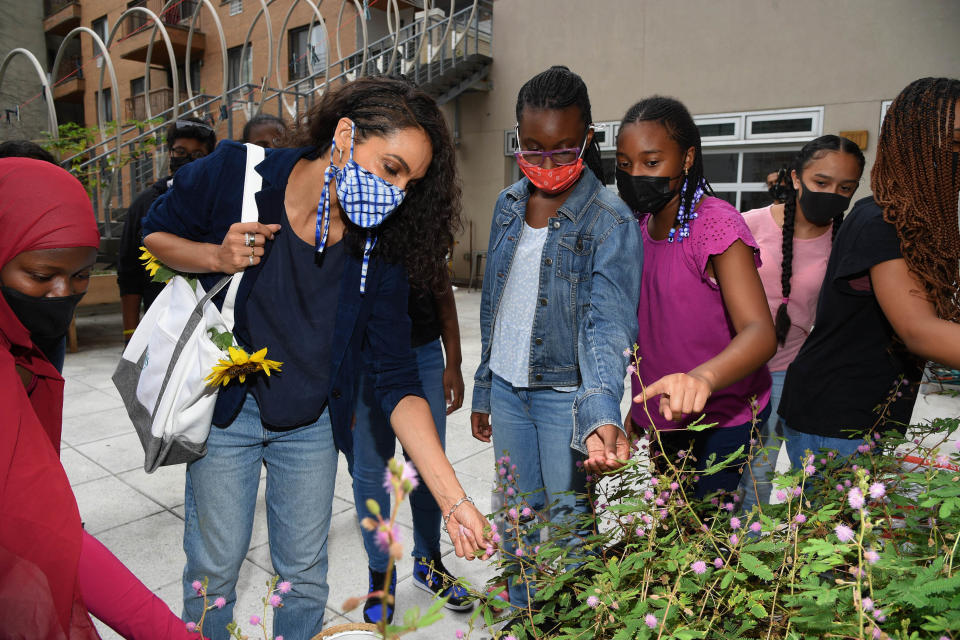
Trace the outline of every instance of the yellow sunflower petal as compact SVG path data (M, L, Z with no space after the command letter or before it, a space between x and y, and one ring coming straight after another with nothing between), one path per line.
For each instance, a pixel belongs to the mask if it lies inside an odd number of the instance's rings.
M237 348L230 346L228 350L232 363L237 364L243 364L247 363L249 359L249 355L241 348ZM241 378L241 382L243 381Z
M253 354L249 358L249 362L259 363L264 361L265 356L267 352L267 348L263 348Z

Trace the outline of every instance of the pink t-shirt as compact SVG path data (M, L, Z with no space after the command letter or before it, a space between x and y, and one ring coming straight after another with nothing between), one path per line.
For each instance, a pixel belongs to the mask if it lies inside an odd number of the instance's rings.
M637 341L640 357L638 373L645 384L650 384L668 374L690 371L720 353L731 342L735 332L717 284L706 272L709 256L723 254L738 238L756 251L756 266L760 266L759 250L740 213L725 201L714 197L705 197L701 203L697 219L690 222L690 236L682 242L652 239L647 231L648 216L640 220L644 244L644 258L638 314L639 330ZM716 423L722 427L743 425L752 419L751 398L756 397L760 411L770 402L771 377L765 366L732 385L715 391L708 400L704 409L706 423ZM699 416L692 415L682 422L668 421L659 414L659 396L647 402L649 412L656 427L663 430L681 428ZM631 413L636 425L648 425L649 421L642 405L634 403ZM641 392L639 381L632 375L632 387L635 395Z
M794 238L792 263L791 290L787 307L792 322L784 343L767 365L770 371L785 371L796 356L814 324L818 300L832 245L832 232L828 227L826 232L814 238ZM770 206L745 212L743 216L760 249L762 264L759 271L773 319L782 301L782 248L783 236L782 229L773 218Z

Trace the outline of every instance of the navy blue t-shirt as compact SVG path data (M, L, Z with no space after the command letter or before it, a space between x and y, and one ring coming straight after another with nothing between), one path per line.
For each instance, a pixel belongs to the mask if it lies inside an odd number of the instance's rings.
M319 418L326 404L330 382L329 366L317 366L331 361L331 341L333 336L344 263L344 241L325 248L322 260L317 261L315 246L302 240L292 231L284 210L282 214L282 230L275 236L274 245L251 291L246 307L252 349L268 348L267 359L282 361L282 370L268 376L260 374L252 376L249 390L257 400L263 425L270 430L282 431L313 423Z

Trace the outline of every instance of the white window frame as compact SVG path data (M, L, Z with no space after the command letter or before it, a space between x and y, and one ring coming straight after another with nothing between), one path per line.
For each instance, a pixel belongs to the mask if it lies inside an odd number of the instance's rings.
M702 143L708 141L714 142L725 141L738 141L742 139L743 131L743 122L744 118L742 114L734 116L726 116L708 117L698 116L694 118L695 124L699 126L710 125L719 125L732 123L734 126L734 133L730 135L721 135L704 137L701 133Z
M892 99L890 100L885 100L881 102L880 114L877 133L878 139L881 131L882 131L882 125L887 112L889 108L892 103Z
M747 115L745 119L744 138L748 140L760 140L781 139L785 137L818 137L822 132L822 121L823 107L813 109L800 110L793 112L782 112L763 113ZM778 132L757 134L751 132L753 123L762 122L792 120L811 119L811 128L804 131L784 133Z
M736 199L735 206L739 212L741 205L741 193L746 192L766 192L767 188L765 182L742 182L743 162L743 154L758 151L770 152L785 151L797 152L802 147L802 142L781 142L777 144L772 144L761 146L748 146L741 143L713 147L704 151L704 156L725 153L734 153L738 154L736 182L711 182L711 186L715 192L736 192Z
M734 143L738 145L807 142L823 134L823 106L808 107L783 109L706 114L694 116L694 121L698 125L734 123L735 131L733 135L715 136L702 136L702 147L728 146ZM811 128L804 132L757 134L750 134L751 123L760 121L798 119L807 119L811 119Z

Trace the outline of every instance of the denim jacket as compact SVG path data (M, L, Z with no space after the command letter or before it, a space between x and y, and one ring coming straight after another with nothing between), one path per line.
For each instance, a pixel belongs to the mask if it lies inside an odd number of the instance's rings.
M574 402L572 447L585 453L585 438L600 426L613 423L622 429L620 410L627 359L622 353L635 342L642 261L641 229L628 206L602 184L590 170L585 170L564 204L548 222L539 278L538 303L534 316L529 355L529 388L578 387ZM492 374L490 369L491 337L525 217L531 182L525 178L500 193L493 213L480 310L482 354L475 378L472 411L489 413Z

